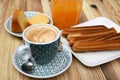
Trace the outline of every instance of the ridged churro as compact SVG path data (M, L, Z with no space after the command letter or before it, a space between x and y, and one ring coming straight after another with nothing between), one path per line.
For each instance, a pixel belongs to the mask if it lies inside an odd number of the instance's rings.
M78 52L84 52L97 51L101 51L112 50L116 50L120 49L120 40L115 41L117 40L108 40L102 41L104 40L100 41L86 41L82 42L84 41L79 41L74 44L72 48L73 51Z
M62 36L66 37L69 33L73 33L73 34L77 32L78 34L78 32L87 33L95 32L102 31L105 29L108 29L106 27L102 25L97 25L99 26L92 26L91 28L91 26L77 27L66 29L62 31Z
M93 38L97 37L95 38L100 37L101 37L112 34L116 33L115 29L114 28L108 29L98 32L94 32L96 33L92 32L88 34L86 33L82 34L82 32L75 33L73 34L74 33L69 33L67 37L68 41L69 40L75 37L78 37L84 39Z

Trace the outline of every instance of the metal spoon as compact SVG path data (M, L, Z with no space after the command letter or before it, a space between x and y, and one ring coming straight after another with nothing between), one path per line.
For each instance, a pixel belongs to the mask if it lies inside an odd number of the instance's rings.
M34 65L31 61L30 58L28 61L24 63L21 67L23 71L27 73L31 73L34 69Z

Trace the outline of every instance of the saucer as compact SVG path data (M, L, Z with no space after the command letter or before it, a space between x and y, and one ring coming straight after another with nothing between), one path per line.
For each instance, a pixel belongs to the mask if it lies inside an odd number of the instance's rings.
M11 31L11 26L12 20L12 16L8 18L5 23L5 28L7 32L13 35L18 37L22 37L22 33L16 33ZM33 12L27 11L29 12L24 12L24 14L25 14L27 18L29 18L37 14L42 14L46 16L50 19L50 24L53 24L53 22L51 18L45 14L43 13L37 12Z
M35 66L35 68L32 73L26 73L22 71L21 67L24 62L23 61L18 58L20 57L17 57L16 52L15 50L13 57L12 56L12 60L13 64L16 69L23 74L30 77L35 78L48 78L56 76L61 74L67 70L70 66L72 62L72 55L70 51L68 50L67 50L66 46L62 44L63 48L64 49L60 52L58 52L54 59L49 63L45 65L34 64Z

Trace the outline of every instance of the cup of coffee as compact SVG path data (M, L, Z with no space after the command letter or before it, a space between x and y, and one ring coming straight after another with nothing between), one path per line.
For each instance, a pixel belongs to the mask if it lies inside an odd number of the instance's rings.
M46 64L50 62L56 55L57 54L60 40L61 33L59 29L56 27L52 25L48 24L34 24L36 25L32 25L28 27L23 31L23 35L24 45L20 46L17 50L16 52L17 54L20 58L21 59L25 61L26 61L31 58L32 60L38 64Z

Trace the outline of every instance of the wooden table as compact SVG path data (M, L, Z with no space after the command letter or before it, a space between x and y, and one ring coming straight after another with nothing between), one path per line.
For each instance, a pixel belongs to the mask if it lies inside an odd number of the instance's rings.
M21 38L15 37L11 35L7 32L6 31L4 27L4 24L7 18L10 17L15 9L21 9L25 11L36 11L43 12L49 15L50 15L49 10L49 4L48 0L0 0L0 80L40 80L38 79L34 79L26 76L20 73L13 67L11 59L16 48L18 48L23 42ZM114 60L108 63L95 67L92 68L84 66L81 62L79 62L73 55L73 61L70 67L67 71L60 75L53 78L47 79L42 79L45 80L120 80L120 59ZM106 17L112 20L119 25L120 25L120 0L84 0L83 9L83 13L81 18L81 22L87 21L93 19L97 17L102 16Z

